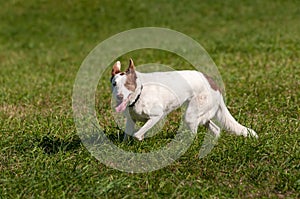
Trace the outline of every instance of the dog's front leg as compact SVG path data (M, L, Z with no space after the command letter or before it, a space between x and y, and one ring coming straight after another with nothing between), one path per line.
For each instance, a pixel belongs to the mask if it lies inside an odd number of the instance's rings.
M126 117L126 123L125 132L124 136L123 141L127 141L128 139L128 135L132 136L134 133L135 122L134 122L130 116L130 115Z
M163 115L164 114L160 114L160 115L152 117L150 117L150 118L134 135L134 137L136 137L139 141L140 139L140 141L144 139L144 137L145 133L149 130L161 119L162 119Z

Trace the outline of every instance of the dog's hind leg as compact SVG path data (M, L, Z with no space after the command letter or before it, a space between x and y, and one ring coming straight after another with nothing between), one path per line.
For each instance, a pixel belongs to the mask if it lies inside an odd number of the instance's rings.
M204 125L209 123L210 118L208 116L209 107L210 107L208 103L207 96L205 95L200 95L192 98L189 103L185 114L185 121L188 126L192 132L192 133L196 134L199 124Z
M221 133L220 127L215 124L215 123L210 120L204 125L217 137L221 136L220 135L220 131Z

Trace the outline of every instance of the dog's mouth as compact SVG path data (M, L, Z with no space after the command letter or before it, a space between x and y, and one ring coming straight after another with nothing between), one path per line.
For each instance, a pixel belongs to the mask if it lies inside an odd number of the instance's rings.
M121 99L118 103L117 101L117 104L116 109L115 107L116 112L123 112L126 108L129 101L129 98L124 99L126 100L121 101Z

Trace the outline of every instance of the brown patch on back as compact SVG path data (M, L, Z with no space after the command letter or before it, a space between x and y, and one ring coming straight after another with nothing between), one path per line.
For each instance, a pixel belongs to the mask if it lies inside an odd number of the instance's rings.
M209 76L205 74L203 74L205 78L206 78L209 83L211 88L216 91L219 91L221 94L221 90L220 89L213 79Z

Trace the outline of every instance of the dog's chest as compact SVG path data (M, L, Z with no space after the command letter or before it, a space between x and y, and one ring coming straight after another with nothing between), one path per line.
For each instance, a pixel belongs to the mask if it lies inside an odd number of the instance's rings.
M138 111L136 107L128 107L129 111L129 113L132 119L136 121L140 121L145 122L149 119L149 116L144 113L143 111L139 110Z

